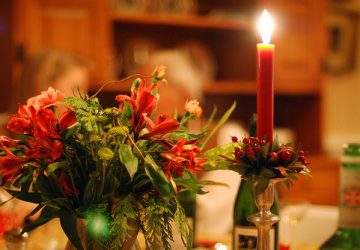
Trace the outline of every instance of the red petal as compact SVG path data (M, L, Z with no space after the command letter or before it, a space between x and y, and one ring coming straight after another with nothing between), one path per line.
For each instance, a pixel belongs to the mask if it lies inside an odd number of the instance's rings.
M76 121L76 116L74 112L70 110L65 112L64 112L61 117L59 123L60 126L60 130L63 130L69 127L75 123Z
M179 123L177 120L173 119L162 122L155 127L148 133L145 134L141 137L147 139L152 138L157 136L161 136L172 131L178 130L180 127Z

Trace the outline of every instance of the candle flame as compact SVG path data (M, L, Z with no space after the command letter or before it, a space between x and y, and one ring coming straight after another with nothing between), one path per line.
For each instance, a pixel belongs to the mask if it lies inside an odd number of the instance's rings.
M272 19L269 13L265 10L264 10L258 24L258 28L262 37L263 43L268 44L270 43L272 33L274 26L273 20Z

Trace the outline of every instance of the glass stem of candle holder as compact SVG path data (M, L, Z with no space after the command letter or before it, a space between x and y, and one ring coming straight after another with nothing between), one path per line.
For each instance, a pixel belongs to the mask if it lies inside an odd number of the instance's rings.
M274 201L275 191L275 183L284 179L271 179L267 187L264 192L256 195L255 192L255 185L253 188L254 199L258 209L257 213L249 216L248 220L255 224L258 230L257 250L268 250L272 249L271 244L275 244L271 240L270 231L273 225L281 219L278 215L272 214L271 210L270 210L272 206Z

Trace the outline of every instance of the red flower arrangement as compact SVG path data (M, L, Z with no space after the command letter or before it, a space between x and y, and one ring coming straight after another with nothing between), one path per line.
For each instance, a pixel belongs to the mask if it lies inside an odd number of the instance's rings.
M265 190L271 179L279 178L283 178L285 183L288 187L292 184L292 180L297 180L296 174L309 174L310 172L307 167L309 164L306 159L304 151L295 149L291 144L281 145L276 136L275 139L272 143L254 136L249 137L245 137L240 140L237 137L233 136L231 138L232 142L228 144L222 145L211 149L204 154L210 160L206 162L206 166L210 169L229 169L238 172L242 178L247 180L250 183L257 183L256 188L256 193L259 194Z
M38 219L26 225L22 231L29 231L57 217L70 241L79 249L83 248L76 230L74 228L77 218L91 219L97 216L105 219L105 233L93 231L92 237L100 244L99 248L115 248L125 242L128 231L132 230L130 220L135 221L145 236L147 247L153 249L162 248L169 249L172 238L172 230L171 221L175 221L186 246L191 246L191 231L186 222L186 216L177 198L178 192L187 190L201 192L201 184L193 174L199 170L203 170L206 159L201 156L201 147L212 133L191 134L186 127L187 122L202 113L197 101L191 101L184 116L171 118L160 115L157 123L153 119L158 102L157 85L163 76L163 69L159 68L153 76L151 82L145 79L136 79L131 88L131 95L116 95L119 107L103 108L96 96L88 97L74 96L65 98L61 92L52 88L28 100L26 105L19 105L18 113L11 116L7 128L17 135L19 139L13 139L4 136L0 137L0 176L1 184L12 196L38 205L29 215L41 211ZM226 121L234 107L224 115L221 123Z

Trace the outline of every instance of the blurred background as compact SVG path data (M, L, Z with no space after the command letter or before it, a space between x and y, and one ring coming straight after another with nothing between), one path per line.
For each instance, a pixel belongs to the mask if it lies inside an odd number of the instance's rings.
M275 0L262 1L246 0L36 0L8 0L0 2L0 105L1 119L7 119L7 115L11 110L12 96L27 83L21 80L26 60L46 49L66 52L80 57L85 61L89 71L88 90L94 93L102 84L138 72L151 72L148 66L167 61L172 72L170 77L183 84L190 86L190 96L200 98L205 112L205 116L209 116L215 104L221 114L236 100L238 107L230 119L245 129L252 113L256 112L256 44L260 39L254 24L265 6L276 21L272 41L275 45L275 123L276 131L284 142L294 141L308 152L313 178L303 178L291 191L291 195L303 198L313 204L338 205L338 174L342 143L360 142L360 76L359 27L360 0L305 0L297 1ZM115 94L127 91L130 83L118 85L110 85L100 94L107 99L105 105L112 104ZM291 196L288 190L280 189L280 197Z

